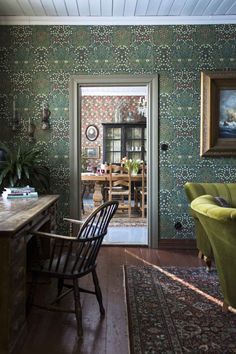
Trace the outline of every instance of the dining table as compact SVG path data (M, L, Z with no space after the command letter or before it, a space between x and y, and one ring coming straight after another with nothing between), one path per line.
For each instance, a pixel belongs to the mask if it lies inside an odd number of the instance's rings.
M102 189L104 186L109 184L110 174L104 173L98 173L82 172L81 175L81 181L89 182L90 183L94 183L94 188L93 197L94 207L96 207L100 205L104 202L103 197ZM135 175L131 175L131 182L135 183L143 181L142 180L142 174L137 174ZM120 178L118 179L127 178L127 174L119 174L115 173L113 174L112 174L116 180L118 176Z

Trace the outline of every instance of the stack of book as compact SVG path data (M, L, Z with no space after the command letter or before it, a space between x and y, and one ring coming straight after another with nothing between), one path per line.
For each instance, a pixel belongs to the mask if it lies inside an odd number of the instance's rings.
M25 187L13 187L5 188L5 189L2 194L2 197L5 198L9 199L18 198L33 198L38 197L38 193L36 192L34 187L27 186Z

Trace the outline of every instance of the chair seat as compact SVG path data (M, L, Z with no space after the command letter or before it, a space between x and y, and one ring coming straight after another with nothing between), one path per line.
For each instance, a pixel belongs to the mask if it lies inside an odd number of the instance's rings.
M52 263L50 259L47 259L37 267L32 269L32 271L41 273L42 274L51 274L51 277L57 277L61 275L62 273L64 278L72 278L76 277L77 278L82 276L86 273L90 272L96 265L90 264L89 263L89 267L85 268L85 265L88 259L83 257L79 257L79 260L75 253L71 253L69 256L66 254L62 255L59 260L59 257L55 257Z

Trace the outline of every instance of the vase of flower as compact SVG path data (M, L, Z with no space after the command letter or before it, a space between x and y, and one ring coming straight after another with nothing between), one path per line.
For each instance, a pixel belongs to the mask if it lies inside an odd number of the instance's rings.
M131 171L131 175L136 176L137 175L139 170L139 166L135 167L133 167Z
M142 162L141 160L137 159L138 160L132 159L127 159L127 157L123 157L125 158L122 158L121 163L124 164L124 165L128 172L130 171L131 175L137 175L139 171L140 165Z

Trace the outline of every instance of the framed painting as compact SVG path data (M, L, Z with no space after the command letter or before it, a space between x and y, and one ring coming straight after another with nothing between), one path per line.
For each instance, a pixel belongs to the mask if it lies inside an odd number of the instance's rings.
M99 134L99 132L98 128L94 125L89 125L86 129L85 134L88 140L91 141L95 141L97 138Z
M100 158L99 154L100 155L99 147L90 147L82 149L84 150L84 157L87 158L94 159L98 159Z
M236 156L236 71L222 71L212 72L209 71L201 73L201 133L200 156Z

